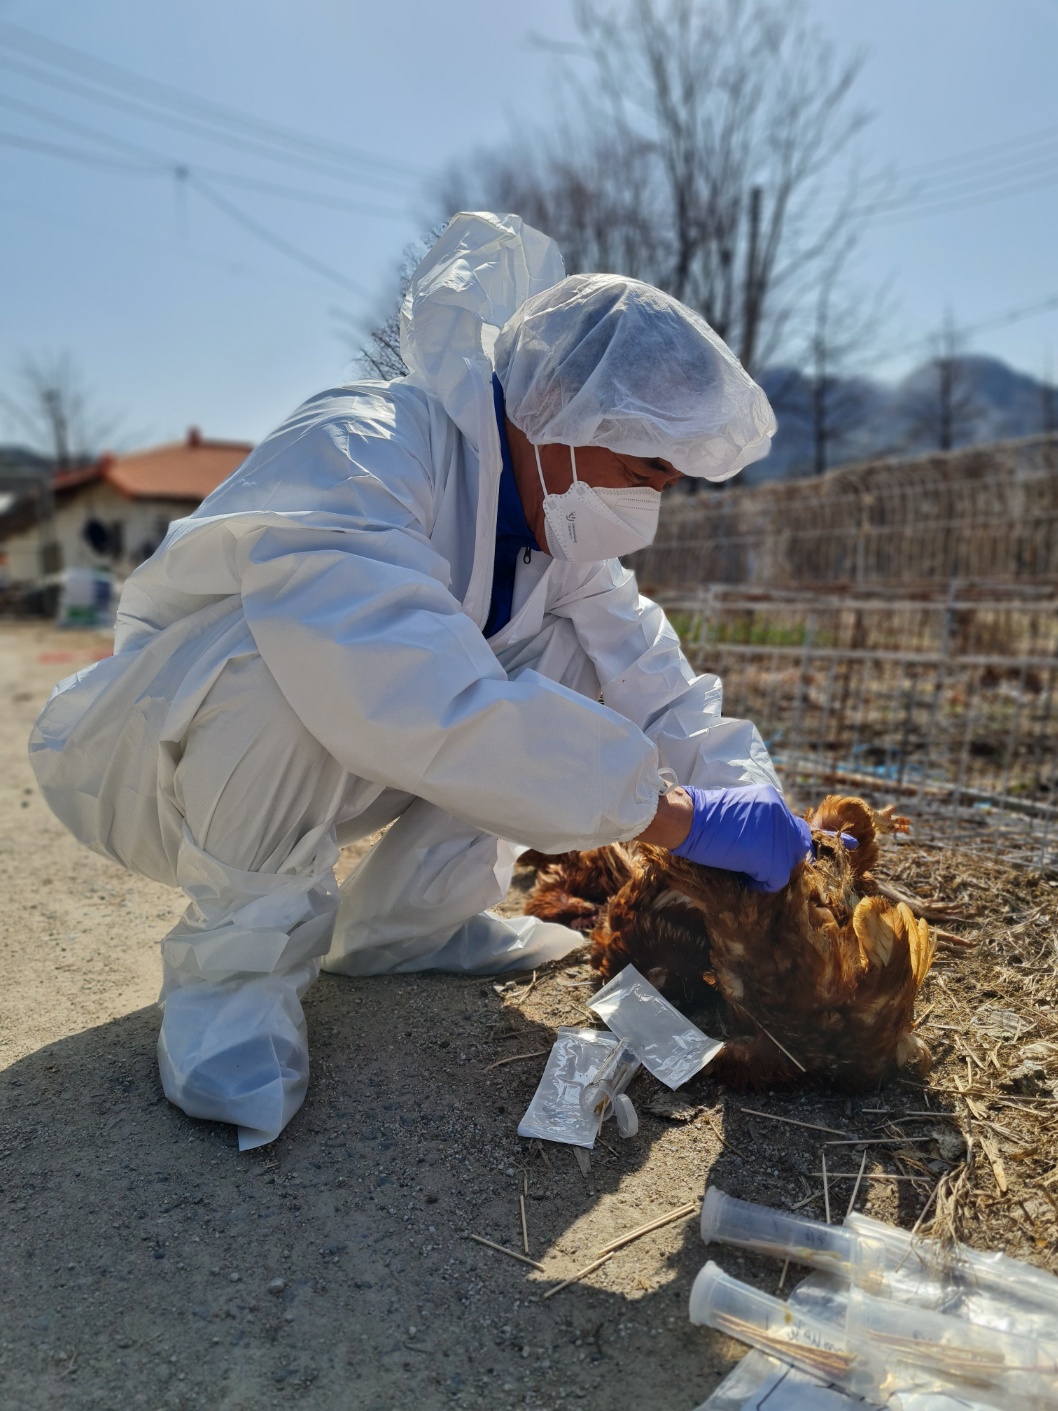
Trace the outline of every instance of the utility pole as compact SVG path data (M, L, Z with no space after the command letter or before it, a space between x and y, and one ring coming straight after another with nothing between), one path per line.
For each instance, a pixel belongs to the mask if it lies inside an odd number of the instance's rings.
M748 242L745 269L743 304L743 321L740 360L747 372L751 372L753 360L755 356L761 298L759 263L760 228L762 197L762 188L754 185L750 192Z
M827 296L824 291L817 302L814 334L812 343L813 367L811 395L813 452L814 470L817 476L826 472L829 432L829 413L828 318Z
M49 462L38 481L37 497L38 505L38 534L41 601L46 616L54 616L58 601L58 585L55 577L62 571L62 553L56 530L53 478L56 468Z
M827 468L829 429L828 412L828 401L829 385L826 370L825 357L818 357L812 384L812 418L814 471L816 475L823 475Z
M956 336L950 310L945 315L940 354L936 362L938 385L938 442L940 451L947 451L952 448L954 436L954 412Z

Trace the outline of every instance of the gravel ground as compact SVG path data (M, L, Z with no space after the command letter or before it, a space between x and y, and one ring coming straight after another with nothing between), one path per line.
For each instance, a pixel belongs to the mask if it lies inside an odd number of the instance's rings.
M155 1069L157 958L153 947L181 910L177 894L98 859L69 837L37 796L24 751L29 728L52 683L107 651L103 636L0 623L0 845L4 876L0 970L0 1197L4 1207L0 1334L0 1406L18 1411L95 1407L425 1411L451 1407L693 1411L742 1352L738 1345L688 1325L686 1295L705 1254L692 1219L674 1223L628 1246L580 1282L546 1299L542 1296L617 1235L700 1196L706 1177L732 1192L823 1214L818 1131L774 1120L780 1116L856 1135L894 1130L923 1140L874 1149L858 1207L910 1226L940 1180L942 1218L967 1237L1055 1267L1054 1097L1038 1084L1029 1097L1005 1086L1020 1040L978 1040L972 1028L982 958L944 957L924 997L934 1029L951 1008L961 1031L930 1033L942 1056L931 1089L898 1084L854 1101L823 1092L742 1099L699 1077L673 1099L644 1074L632 1086L642 1128L629 1143L605 1133L584 1174L569 1149L524 1142L515 1133L559 1024L585 1022L590 976L582 957L513 983L432 975L354 981L324 976L307 999L314 1072L307 1104L273 1146L240 1156L231 1128L189 1120L163 1099ZM1055 892L1049 879L1005 877L978 889L965 929L988 947L988 1004L1024 1012L1037 1042L1058 1034L1053 980ZM941 861L907 849L894 856L906 886L944 875ZM470 1232L521 1250L521 1194L535 1269L469 1241ZM724 1267L774 1290L777 1268L723 1251ZM827 1190L840 1216L853 1184L839 1175ZM969 1066L979 1118L955 1093ZM520 876L509 902L517 910L529 876ZM1010 968L1019 952L1036 988ZM1044 1045L1040 1070L1054 1073Z

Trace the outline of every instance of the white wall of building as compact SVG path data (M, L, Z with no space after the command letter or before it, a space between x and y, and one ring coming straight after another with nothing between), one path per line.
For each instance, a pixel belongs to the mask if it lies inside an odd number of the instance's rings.
M75 490L56 508L55 529L61 548L63 567L96 568L110 567L120 574L127 574L160 543L171 521L188 515L194 507L189 502L154 499L131 499L121 494L104 480ZM9 584L35 582L40 572L40 531L35 526L0 540L0 564ZM111 530L118 525L122 552L116 556L96 553L84 537L84 526L94 518Z

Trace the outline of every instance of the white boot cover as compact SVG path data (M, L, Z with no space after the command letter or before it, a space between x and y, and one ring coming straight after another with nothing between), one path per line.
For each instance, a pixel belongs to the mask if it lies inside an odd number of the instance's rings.
M339 897L332 869L338 853L330 829L315 829L301 840L278 873L247 872L225 865L196 846L185 829L178 862L181 884L193 900L184 917L162 942L164 981L160 1000L164 1013L157 1049L165 1096L189 1115L238 1125L241 1151L272 1142L303 1103L309 1072L307 1032L300 999L317 975L329 942Z

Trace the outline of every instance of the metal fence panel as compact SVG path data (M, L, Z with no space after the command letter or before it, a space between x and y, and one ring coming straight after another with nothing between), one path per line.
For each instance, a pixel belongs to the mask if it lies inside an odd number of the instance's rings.
M1058 755L1058 595L1007 588L964 590L954 586L937 596L859 595L784 592L717 586L700 592L659 594L695 667L723 677L725 713L755 720L779 767L806 790L835 786L912 802L920 836L991 849L1000 839L1026 863L1043 866L1058 854L1056 759Z

